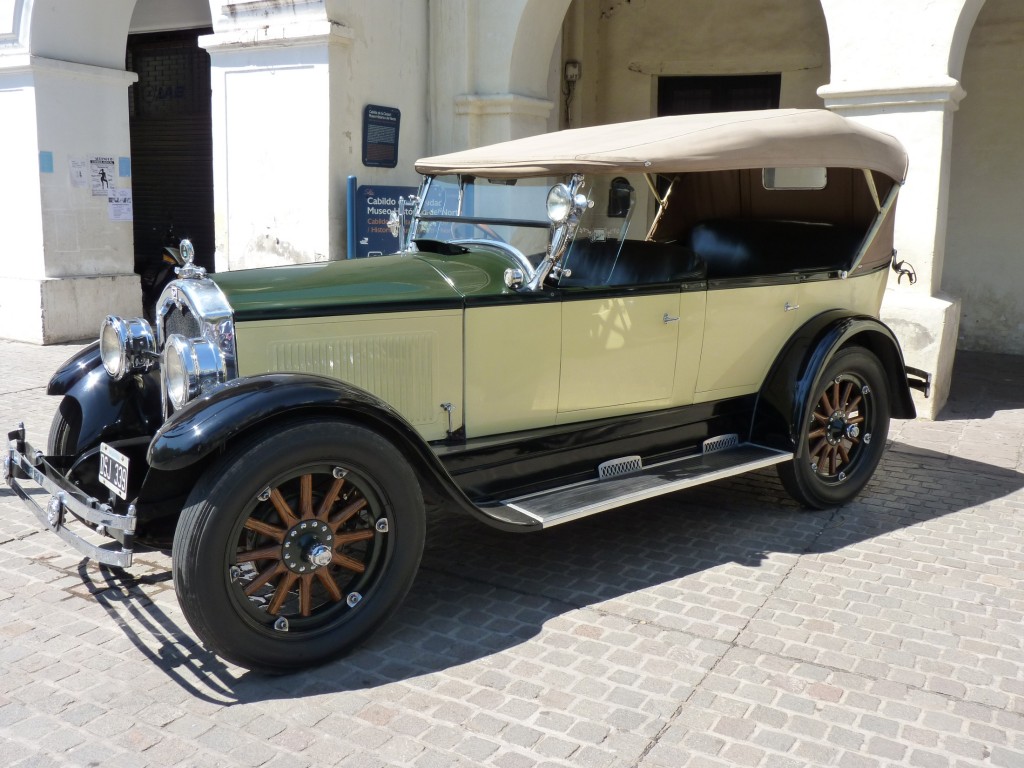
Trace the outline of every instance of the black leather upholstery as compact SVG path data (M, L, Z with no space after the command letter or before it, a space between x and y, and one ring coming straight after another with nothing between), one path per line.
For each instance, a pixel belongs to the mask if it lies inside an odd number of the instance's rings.
M585 287L644 285L679 282L702 279L704 275L703 266L690 249L680 245L646 241L628 240L621 243L617 240L596 242L579 240L574 243L566 264L571 274L560 279L558 284L563 287Z
M698 223L690 234L690 247L707 265L708 279L755 276L809 270L836 270L849 268L864 235L863 231L827 224L793 221L763 220L712 220Z

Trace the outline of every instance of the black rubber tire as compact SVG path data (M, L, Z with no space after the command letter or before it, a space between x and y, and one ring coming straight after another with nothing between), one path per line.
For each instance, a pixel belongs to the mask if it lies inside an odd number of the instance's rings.
M346 653L372 633L392 614L411 587L421 559L425 534L424 504L415 473L396 448L376 433L352 423L306 421L278 430L265 432L227 452L204 473L190 495L176 527L172 549L172 572L179 603L190 625L207 648L237 665L277 675L320 664ZM283 590L288 602L274 614L272 599L259 606L259 597L247 596L243 590L258 579L239 577L244 554L279 547L275 540L265 537L247 550L242 544L259 536L246 527L254 520L276 522L289 532L281 540L288 542L294 528L273 509L273 500L258 497L270 488L285 493L309 477L310 488L319 479L331 480L331 467L346 469L345 488L366 504L353 520L364 526L357 534L366 534L366 572L352 576L343 566L321 566L331 579L362 580L344 599L332 598L310 577L304 589L324 591L322 602L306 617L285 607L301 605L301 589ZM264 588L276 595L286 576L302 579L290 570ZM286 632L273 627L283 617L290 621ZM335 505L323 520L340 518ZM276 554L278 568L286 565L285 555ZM252 561L252 572L259 571L259 561ZM348 601L355 594L360 600L353 606Z
M75 453L80 432L82 419L80 406L72 397L64 397L61 402L52 420L47 442L47 455L71 455Z
M843 505L857 496L871 478L884 452L890 419L889 397L885 372L878 360L872 353L862 347L849 347L838 352L819 377L804 408L803 417L798 434L803 442L801 455L792 461L777 465L777 471L786 490L797 502L810 509L825 509ZM837 379L840 383L840 396L833 399L841 400L848 384L852 386L847 402L852 403L860 396L855 413L864 420L857 423L859 434L855 440L840 439L850 460L842 460L837 467L817 467L811 447L821 441L814 433L828 430L821 425L822 417L829 415L821 405L832 397ZM833 430L833 439L838 438L838 430ZM835 411L845 412L842 407Z

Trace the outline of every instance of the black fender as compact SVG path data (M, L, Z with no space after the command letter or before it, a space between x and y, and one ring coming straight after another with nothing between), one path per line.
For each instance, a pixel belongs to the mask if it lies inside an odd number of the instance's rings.
M103 367L97 341L81 350L65 362L52 376L47 387L47 394L72 398L78 404L81 420L77 444L72 452L77 456L95 448L102 442L112 442L152 435L162 418L159 394L159 382L154 374L136 377L131 375L119 381L112 379Z
M898 418L916 418L916 410L907 380L907 373L901 349L893 331L877 318L833 309L814 317L796 331L773 363L759 393L752 425L751 440L792 452L799 457L803 451L803 441L799 437L804 408L813 394L812 389L819 374L841 348L851 345L863 346L877 357L887 375L891 416Z
M149 446L146 459L152 469L194 477L196 464L248 433L299 418L344 418L373 429L390 441L405 456L419 476L425 494L431 501L450 504L492 525L501 525L474 505L453 480L429 446L407 420L389 404L363 389L335 379L311 374L271 373L235 379L214 391L193 401L172 415L157 432ZM505 524L509 530L522 530L523 525Z

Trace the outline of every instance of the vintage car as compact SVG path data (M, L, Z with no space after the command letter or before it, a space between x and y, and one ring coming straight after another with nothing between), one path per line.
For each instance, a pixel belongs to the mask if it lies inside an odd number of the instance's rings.
M928 374L906 368L897 339L877 317L893 258L894 205L908 165L897 140L823 110L775 110L661 118L563 131L421 160L422 186L395 222L403 246L394 256L207 274L189 261L159 299L155 323L111 316L102 324L99 340L70 359L51 379L47 392L62 397L44 453L29 446L23 426L10 433L3 473L44 524L90 559L126 568L137 546L170 547L174 584L184 615L205 646L236 664L281 673L334 658L369 636L399 604L417 573L431 508L451 507L508 532L532 532L679 489L774 465L791 496L809 508L828 508L851 500L867 484L885 448L890 417L914 418L910 387L928 390Z

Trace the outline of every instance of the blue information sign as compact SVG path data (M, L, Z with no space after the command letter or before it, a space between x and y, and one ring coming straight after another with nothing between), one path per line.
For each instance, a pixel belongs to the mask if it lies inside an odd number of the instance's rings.
M390 186L364 185L358 187L356 194L355 209L356 231L356 249L355 256L359 258L394 253L399 249L399 239L390 233L387 224L391 211L397 212L400 197L409 197L416 194L417 186Z

